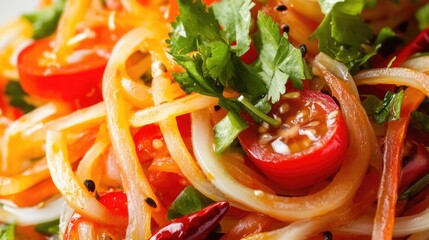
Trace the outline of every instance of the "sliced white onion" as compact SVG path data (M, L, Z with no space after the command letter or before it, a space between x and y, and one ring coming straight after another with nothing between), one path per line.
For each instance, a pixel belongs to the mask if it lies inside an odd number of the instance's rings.
M429 72L429 56L420 56L422 57L418 57L412 58L408 60L402 64L402 67L410 68L416 70L420 72Z
M0 222L15 223L19 225L33 225L50 221L54 220L59 218L61 209L65 201L62 197L57 197L46 202L40 207L33 207L21 208L5 205L0 209Z
M373 69L361 72L357 74L354 78L357 85L365 85L388 84L399 85L412 87L419 90L426 95L429 96L429 76L423 73L407 68L397 67L399 68L393 68Z
M319 53L315 58L315 60L319 62L330 72L338 78L344 80L344 81L349 87L353 92L352 93L356 96L358 96L358 92L356 87L353 83L353 79L350 73L345 65L339 62L334 60L327 55L323 53ZM312 70L316 70L318 69L314 69Z

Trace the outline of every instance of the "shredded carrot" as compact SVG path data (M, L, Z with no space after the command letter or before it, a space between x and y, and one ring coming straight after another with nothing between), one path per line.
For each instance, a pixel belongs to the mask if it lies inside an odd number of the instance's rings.
M59 193L53 182L51 178L45 180L24 191L15 194L2 197L2 198L10 200L14 202L17 206L22 207L31 207L36 205L46 200L56 194Z
M395 214L395 207L397 199L398 186L401 166L402 152L402 148L407 129L410 119L410 114L419 106L425 95L419 91L409 87L405 92L401 110L401 116L399 120L389 122L385 139L385 148L383 158L383 172L380 185L378 197L378 202L376 214L374 221L374 227L372 237L372 239L380 240L383 239L387 240L392 238Z

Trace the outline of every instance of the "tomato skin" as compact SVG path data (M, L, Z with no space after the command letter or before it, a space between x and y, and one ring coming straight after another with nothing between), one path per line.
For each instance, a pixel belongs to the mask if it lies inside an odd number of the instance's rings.
M309 104L316 104L324 110L326 116L335 111L339 112L335 117L335 122L329 126L326 133L314 144L302 151L288 154L282 154L274 152L272 146L260 144L258 139L260 134L258 131L259 125L249 117L245 117L249 127L239 135L239 140L245 151L256 166L269 178L278 184L288 189L295 189L307 187L319 182L333 175L339 168L342 162L342 158L348 146L348 133L346 125L340 110L338 106L330 96L317 92L308 90L300 91L300 99L292 100L288 100L291 106L299 101ZM274 113L278 115L278 108L287 100L281 99L278 103L274 104L269 115Z
M136 133L133 138L136 148L136 152L141 163L151 160L156 156L167 155L168 151L164 145L161 149L155 149L153 146L153 140L159 140L163 141L163 136L161 131L158 125L154 124L150 124L142 127ZM190 114L186 114L177 117L177 121L178 127L182 137L185 140L190 139L191 135L190 124Z
M23 88L29 95L43 98L67 101L78 107L84 107L89 106L102 100L101 87L101 80L111 51L121 34L119 30L116 32L110 31L106 26L99 26L92 29L95 34L93 38L88 38L80 42L76 48L74 53L78 52L82 53L86 52L85 56L78 57L72 62L68 62L59 66L58 64L47 65L48 60L44 56L52 50L53 42L53 38L47 38L35 41L22 50L18 56L18 68L21 84Z
M99 201L101 203L105 206L110 210L118 214L125 215L123 216L128 216L127 197L127 195L123 192L108 192L100 196Z
M84 224L93 226L94 232L97 239L104 239L108 236L108 239L125 239L125 227L119 226L110 226L94 223L89 220L78 213L74 212L71 217L65 230L63 240L80 239L79 229L79 225ZM100 195L99 201L106 207L113 212L125 215L123 216L128 216L127 203L127 195L123 192L107 192Z

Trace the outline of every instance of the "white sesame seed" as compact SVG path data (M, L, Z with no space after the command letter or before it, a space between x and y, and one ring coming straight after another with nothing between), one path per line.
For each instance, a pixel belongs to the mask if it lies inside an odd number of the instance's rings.
M279 113L282 114L286 113L290 108L289 104L287 103L283 103L279 108Z

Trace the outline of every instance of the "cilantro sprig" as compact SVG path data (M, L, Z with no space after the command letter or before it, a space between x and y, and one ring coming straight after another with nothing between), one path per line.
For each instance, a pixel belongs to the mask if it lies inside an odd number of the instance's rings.
M176 62L184 68L185 72L174 74L175 79L187 93L197 92L201 94L219 98L219 105L229 111L228 115L215 127L215 142L217 151L221 152L229 146L247 125L240 115L240 111L246 111L257 121L265 121L272 125L279 125L279 121L266 115L270 110L270 103L276 103L286 91L286 82L291 80L294 86L298 88L302 86L301 80L311 77L310 71L302 56L301 52L288 41L286 34L281 34L279 26L270 18L259 12L256 20L257 32L251 37L250 28L252 19L250 11L254 4L249 0L225 0L208 7L199 0L178 0L180 16L173 25L169 43L170 53ZM259 56L253 64L245 64L239 57L249 50L252 37ZM240 98L227 98L223 96L224 91L233 91L239 94Z
M388 91L382 100L373 95L368 95L362 104L366 111L369 117L370 115L376 124L383 124L390 121L394 120L398 120L400 117L402 103L403 95L403 90L395 93Z
M320 52L321 51L340 62L346 65L351 72L355 72L368 65L368 60L378 52L387 40L395 37L395 33L389 28L384 28L379 32L375 42L372 41L375 35L367 24L359 16L362 11L365 7L375 7L376 0L319 0L322 12L325 14L325 18L309 39L318 39Z
M65 6L66 0L56 0L53 5L36 11L30 13L26 13L22 15L24 18L30 22L33 28L33 39L39 39L50 35L55 32L60 18L63 12Z

